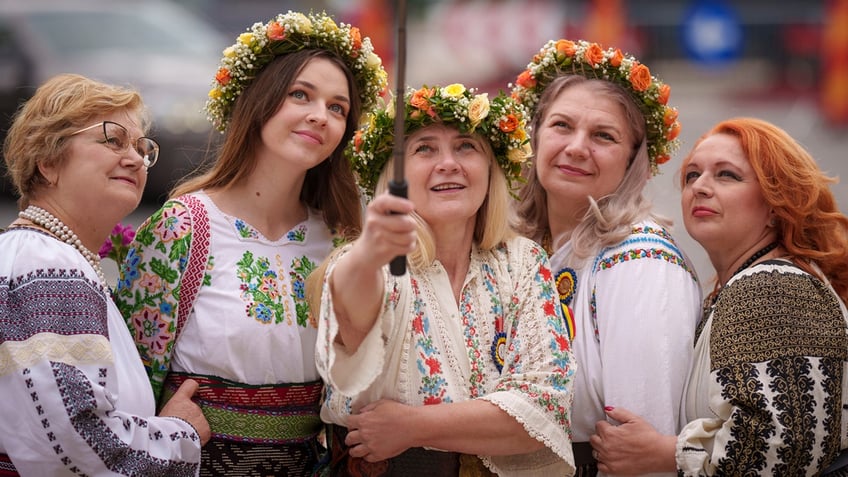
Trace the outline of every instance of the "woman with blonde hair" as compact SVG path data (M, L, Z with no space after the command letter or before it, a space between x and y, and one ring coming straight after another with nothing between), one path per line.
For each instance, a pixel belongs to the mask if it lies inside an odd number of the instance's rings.
M139 92L68 73L48 79L16 113L4 145L4 160L19 197L20 215L0 236L0 475L67 476L163 475L192 477L198 472L201 448L210 438L209 425L197 405L190 401L199 384L187 379L175 392L174 398L156 414L156 402L141 361L120 313L113 300L96 253L117 222L137 208L146 184L148 169L158 163L159 145L147 135L151 122Z
M510 194L526 156L523 110L503 94L490 99L458 84L412 90L405 97L404 159L409 200L385 193L393 144L394 109L376 112L356 136L350 149L361 186L376 197L368 204L362 235L330 257L321 279L319 338L317 354L318 368L327 383L327 397L320 416L334 425L332 475L339 476L567 476L574 473L569 434L572 381L575 369L562 315L556 299L547 255L534 242L518 236L511 227ZM401 277L389 274L389 262L398 255L409 256L408 270Z

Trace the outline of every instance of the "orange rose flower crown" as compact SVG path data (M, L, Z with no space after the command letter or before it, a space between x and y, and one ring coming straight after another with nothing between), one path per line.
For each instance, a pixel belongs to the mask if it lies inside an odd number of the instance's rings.
M548 41L533 58L512 86L512 96L526 108L528 115L533 114L542 92L551 81L562 74L577 74L589 78L606 80L622 86L631 95L646 119L647 143L652 175L659 174L659 165L667 162L679 146L678 136L680 131L677 110L667 105L670 93L670 87L651 74L649 68L631 56L625 55L618 49L603 49L597 44L583 40L573 41L561 39Z
M238 37L236 43L225 49L205 107L208 118L217 130L223 132L227 127L233 104L237 98L252 81L261 69L277 56L309 48L323 49L337 54L352 71L361 99L363 111L368 111L376 106L387 85L387 72L383 69L380 57L374 53L369 37L362 37L358 28L342 23L338 24L325 13L307 15L290 11L284 14L280 14L266 24L256 23Z
M463 134L478 134L487 139L491 145L497 162L505 174L512 194L523 179L521 175L522 166L530 156L529 142L526 131L526 117L524 108L502 92L490 100L487 93L479 93L460 84L452 84L444 87L423 87L417 90L409 89L405 95L405 134L408 135L422 128L433 124L442 123L457 127ZM366 122L357 132L346 149L346 154L357 176L360 187L369 197L373 197L379 177L393 153L394 135L395 101L390 101L385 109L373 111Z

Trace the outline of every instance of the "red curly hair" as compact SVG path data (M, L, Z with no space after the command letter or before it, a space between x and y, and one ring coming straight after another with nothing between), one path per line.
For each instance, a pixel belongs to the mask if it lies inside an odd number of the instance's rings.
M777 229L780 243L795 259L796 264L813 275L817 275L810 263L816 264L844 302L848 302L848 217L841 213L829 185L839 181L826 175L807 151L785 131L770 123L759 119L742 117L722 121L701 137L695 147L707 137L717 134L727 134L737 137L744 152L757 176L764 199L773 208L778 220ZM691 158L691 152L683 161L681 171L685 169ZM685 178L685 174L681 174L681 186Z

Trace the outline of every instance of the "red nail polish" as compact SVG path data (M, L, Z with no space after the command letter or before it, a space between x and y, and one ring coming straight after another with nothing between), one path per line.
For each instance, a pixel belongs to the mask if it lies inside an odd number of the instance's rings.
M605 406L604 409L606 411L610 411L614 410L614 407L612 406Z

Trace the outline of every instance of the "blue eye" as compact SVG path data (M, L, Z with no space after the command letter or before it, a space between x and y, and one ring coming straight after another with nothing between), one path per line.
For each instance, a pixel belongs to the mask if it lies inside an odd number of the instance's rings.
M414 149L414 153L419 153L430 152L434 150L429 144L418 144Z
M294 98L304 100L302 99L307 99L307 95L304 91L300 90L295 90L291 92L290 91L289 96Z
M329 108L332 112L346 117L347 113L346 109L341 105L339 104L333 104L329 106Z

